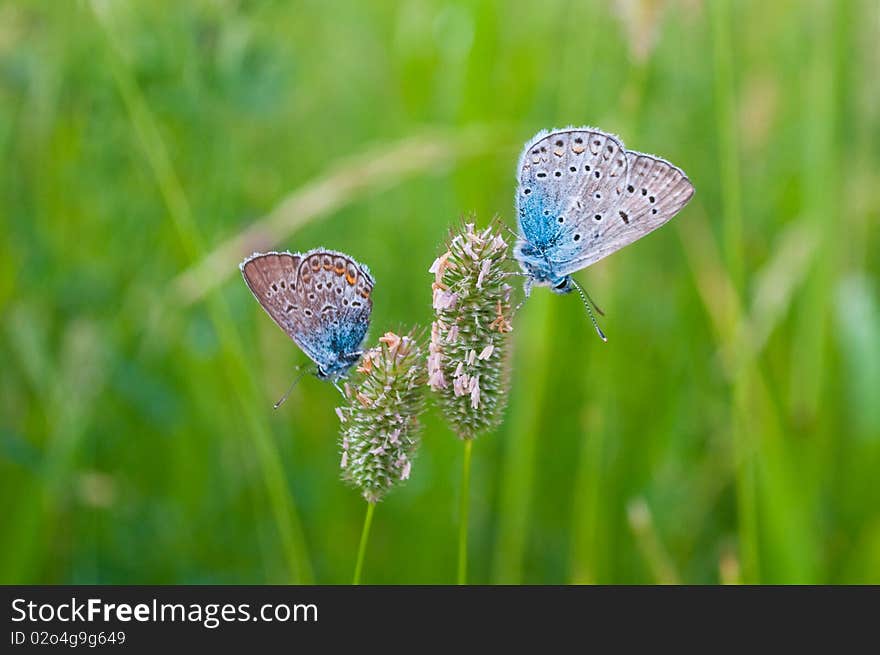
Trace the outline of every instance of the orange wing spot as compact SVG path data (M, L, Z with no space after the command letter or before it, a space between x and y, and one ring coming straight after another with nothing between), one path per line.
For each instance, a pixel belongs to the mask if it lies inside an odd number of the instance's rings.
M369 289L364 288L360 291L360 295L365 299L369 298L370 293Z
M311 274L306 270L305 270L301 272L300 277L299 279L304 283L308 283L311 277Z
M351 271L350 271L346 273L346 278L347 282L351 285L354 285L356 281L356 276L351 273Z
M329 256L325 256L323 259L322 264L323 262L323 268L326 270L330 270L333 266L331 258Z
M321 264L318 256L314 256L309 260L309 264L312 270L317 272L321 268Z

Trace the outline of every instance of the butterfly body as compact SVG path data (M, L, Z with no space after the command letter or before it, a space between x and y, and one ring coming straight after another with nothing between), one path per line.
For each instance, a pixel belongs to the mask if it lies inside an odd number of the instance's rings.
M336 381L358 362L362 353L361 346L368 328L372 306L371 294L374 282L367 268L343 253L320 249L303 253L277 252L256 253L242 262L240 268L248 286L265 311L317 366L318 378Z
M584 127L539 133L527 143L519 160L516 199L519 236L514 252L526 278L526 294L533 284L547 286L557 293L570 293L574 288L571 274L601 259L659 227L673 217L692 197L694 189L684 172L662 159L625 149L619 138L594 128Z

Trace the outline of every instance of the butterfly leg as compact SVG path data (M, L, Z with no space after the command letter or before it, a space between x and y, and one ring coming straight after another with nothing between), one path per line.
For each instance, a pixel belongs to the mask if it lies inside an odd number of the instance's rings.
M511 320L515 317L519 310L523 305L530 295L531 290L532 286L532 279L530 276L523 274L526 279L523 286L524 294L524 298L516 306L513 310L511 314Z

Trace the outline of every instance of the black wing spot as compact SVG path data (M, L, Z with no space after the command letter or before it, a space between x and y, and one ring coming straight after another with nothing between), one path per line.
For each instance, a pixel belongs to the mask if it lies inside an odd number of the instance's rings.
M647 190L644 188L641 189L641 194L644 196L648 195L647 194Z
M558 219L557 219L560 224L564 223L564 216L559 216Z
M540 147L540 152L545 153L546 151L546 147L542 147L544 146Z
M537 148L532 150L532 154L538 154L539 152L539 150Z
M573 173L577 171L575 170L577 170L575 166L572 166L568 169Z
M610 145L608 145L607 147L607 151L610 153L613 152L613 147Z
M561 172L557 170L557 171L554 172L554 176L558 178L561 177Z
M593 144L596 146L598 146L600 145L600 141L598 140L594 140Z
M594 218L596 221L600 221L602 219L602 215L600 214L596 214L595 213Z
M546 173L544 172L541 172L537 173L536 177L540 178L544 178L546 177Z
M294 307L293 305L288 304L285 308L284 312L289 314L292 310L293 312Z
M271 288L272 286L273 291L277 292L278 291L278 287L276 283L272 283Z
M286 288L286 282L283 280L280 281L280 286L282 289Z
M543 213L545 216L549 216L550 212L549 209L545 209L543 212Z
M635 190L633 185L628 185L627 190L629 193L633 193L634 191Z
M305 315L309 317L311 317L313 314L312 310L307 308L307 309L304 310Z
M359 301L355 300L350 304L354 307L359 307L363 304Z
M560 139L556 141L555 144L558 147L562 147L563 145L563 141Z
M655 197L654 196L650 196L649 198L649 202L652 203L656 202L655 201Z
M626 225L627 223L628 225L629 221L628 214L624 211L622 209L619 213L620 216Z
M310 301L314 301L316 299L316 295L314 293L310 293L309 292L308 297Z
M658 212L659 211L655 208L652 209L652 214L655 214L655 216Z
M343 305L347 306L349 304L349 300L346 298L344 298L343 301Z
M525 188L523 191L524 195L528 195L531 193L531 189L529 188Z
M595 178L598 179L602 176L601 175L600 171L596 170L594 174Z
M579 234L575 234L573 238L574 241L579 241L581 237L581 235Z
M584 170L585 168L585 171L589 172L591 169L590 165L585 165Z
M597 192L595 195L596 200L597 199L601 199L601 193Z

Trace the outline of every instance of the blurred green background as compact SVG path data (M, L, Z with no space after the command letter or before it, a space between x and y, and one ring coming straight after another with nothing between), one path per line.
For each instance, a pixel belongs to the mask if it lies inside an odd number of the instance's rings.
M629 148L662 154L687 171L698 192L671 225L577 275L604 310L608 345L597 339L577 299L537 289L515 320L510 404L502 428L476 441L472 477L470 581L481 583L880 583L880 230L880 11L875 0L776 2L624 0L604 2L328 2L94 0L0 4L0 128L2 225L0 280L0 583L347 583L351 577L365 503L340 481L333 387L307 378L279 411L271 410L304 357L261 310L238 275L237 261L257 248L333 247L369 264L377 280L370 343L385 331L431 321L429 268L452 222L469 211L484 225L496 212L513 227L514 166L522 144L542 127L590 124L618 133ZM411 480L377 507L363 578L368 583L445 583L454 581L461 447L432 408Z

